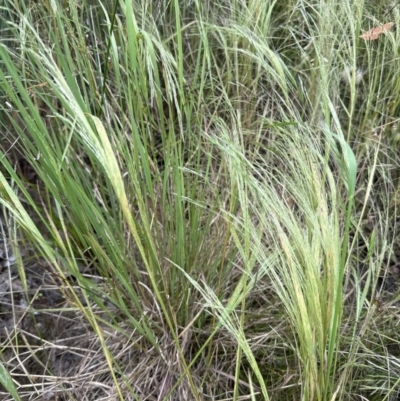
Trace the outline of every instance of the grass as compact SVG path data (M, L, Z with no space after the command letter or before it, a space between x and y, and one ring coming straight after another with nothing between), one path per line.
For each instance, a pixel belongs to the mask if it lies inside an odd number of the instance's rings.
M1 11L0 82L2 137L0 148L0 197L8 239L13 247L17 263L5 269L2 314L0 377L2 399L117 400L355 400L396 400L400 389L400 338L397 330L399 291L395 281L399 272L399 137L398 62L399 36L396 28L373 41L364 41L358 36L372 27L399 19L399 6L374 2L285 0L281 1L177 2L129 1L85 2L68 1L4 1Z

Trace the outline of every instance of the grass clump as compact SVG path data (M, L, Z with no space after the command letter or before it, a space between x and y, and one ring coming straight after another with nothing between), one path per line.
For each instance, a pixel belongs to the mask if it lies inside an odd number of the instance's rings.
M347 1L323 3L298 1L274 2L129 2L5 2L1 21L0 82L2 129L0 180L4 249L13 249L4 260L0 373L4 399L172 400L189 399L312 400L395 399L399 390L399 339L396 328L398 293L398 178L397 31L389 32L374 42L362 42L359 36L370 21L397 20L398 9Z

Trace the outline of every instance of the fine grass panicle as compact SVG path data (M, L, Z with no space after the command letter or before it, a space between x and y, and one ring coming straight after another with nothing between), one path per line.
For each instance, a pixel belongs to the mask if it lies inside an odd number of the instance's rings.
M400 391L400 338L397 328L400 294L399 176L398 25L400 5L392 3L339 1L135 1L4 1L0 7L0 112L1 116L0 167L0 398L6 400L316 400L396 400ZM363 40L362 33L387 23L392 27L373 40Z

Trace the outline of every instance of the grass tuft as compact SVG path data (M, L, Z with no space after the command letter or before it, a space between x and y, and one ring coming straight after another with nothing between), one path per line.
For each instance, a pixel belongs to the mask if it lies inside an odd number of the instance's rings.
M0 10L0 107L2 135L0 145L0 195L1 213L0 278L1 325L0 334L0 391L2 399L123 400L287 400L322 401L355 399L394 400L400 391L398 318L400 238L398 229L399 183L398 31L394 29L366 42L359 35L377 24L398 21L398 7L377 2L227 1L222 2L129 0L125 2L5 1Z

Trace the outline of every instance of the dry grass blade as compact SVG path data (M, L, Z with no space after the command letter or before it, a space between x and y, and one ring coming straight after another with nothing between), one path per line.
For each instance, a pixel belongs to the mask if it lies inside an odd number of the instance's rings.
M360 38L369 41L375 40L379 38L380 34L388 32L392 28L394 24L392 21L381 26L376 27L369 30L360 35Z

